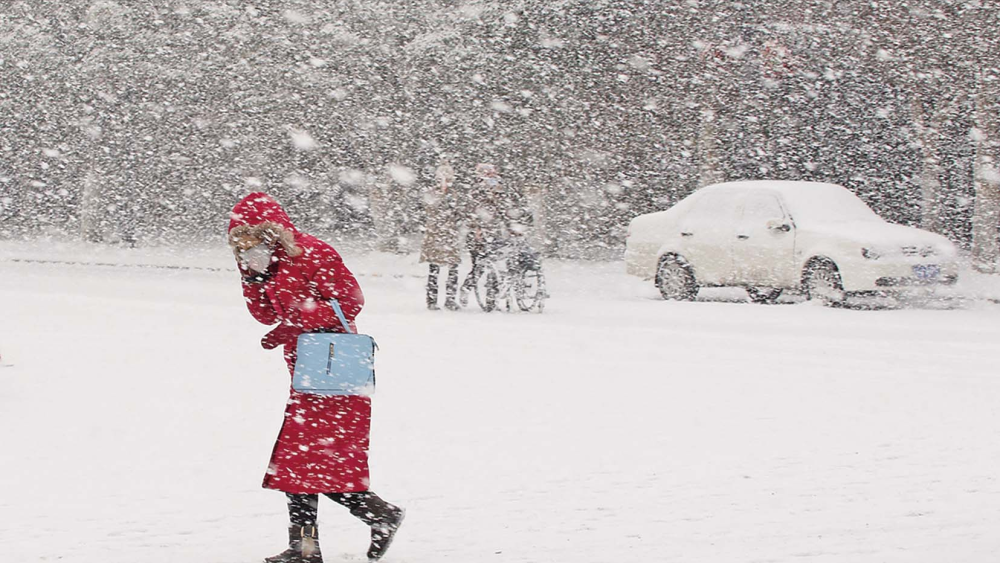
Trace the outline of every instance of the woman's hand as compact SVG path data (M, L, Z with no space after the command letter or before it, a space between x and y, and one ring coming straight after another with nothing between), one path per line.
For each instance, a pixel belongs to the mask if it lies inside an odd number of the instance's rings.
M264 283L268 281L271 276L270 274L265 272L266 273L252 273L252 274L243 276L243 282L247 284L255 284Z
M284 324L280 324L267 333L261 340L261 346L265 349L271 350L283 345L289 344L296 339L300 331L292 326Z

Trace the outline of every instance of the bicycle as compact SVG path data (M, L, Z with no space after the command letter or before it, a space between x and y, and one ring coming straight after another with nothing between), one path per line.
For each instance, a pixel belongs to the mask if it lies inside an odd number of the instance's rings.
M513 237L505 243L496 248L481 259L484 263L472 289L481 308L487 313L496 309L499 302L505 302L507 311L511 311L515 302L519 310L527 312L537 310L540 314L544 309L544 302L548 295L539 257L522 237Z

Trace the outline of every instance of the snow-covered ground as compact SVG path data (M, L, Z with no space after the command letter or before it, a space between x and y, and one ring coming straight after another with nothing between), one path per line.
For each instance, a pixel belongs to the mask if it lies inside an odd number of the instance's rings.
M955 308L835 311L808 303L760 306L743 303L739 292L708 293L698 304L658 301L651 284L625 277L621 263L548 263L552 298L543 314L426 311L421 270L415 259L343 252L369 299L359 322L380 344L372 446L373 489L409 511L387 563L617 562L992 562L1000 559L1000 307L980 298L999 295L995 279L969 276ZM246 313L227 251L103 251L77 246L0 246L0 355L14 367L0 368L0 561L252 563L283 548L286 516L281 494L260 489L261 477L279 425L289 380L279 354L257 346L264 329ZM363 560L367 531L336 504L321 502L322 545L328 562ZM26 259L197 266L195 270L22 262Z

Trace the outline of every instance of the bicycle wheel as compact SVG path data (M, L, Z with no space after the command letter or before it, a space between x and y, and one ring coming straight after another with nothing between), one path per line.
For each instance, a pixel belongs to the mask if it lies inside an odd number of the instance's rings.
M523 311L530 311L537 306L541 311L544 295L544 280L540 270L524 270L517 277L515 288L515 295L518 306Z
M496 299L499 288L499 283L498 276L494 268L489 267L484 270L484 273L477 278L474 288L477 301L482 309L486 312L492 312L496 307Z

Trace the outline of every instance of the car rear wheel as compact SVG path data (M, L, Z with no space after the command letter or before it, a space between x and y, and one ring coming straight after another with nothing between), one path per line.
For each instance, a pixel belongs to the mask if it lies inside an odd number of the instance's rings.
M820 300L824 305L836 307L842 306L846 299L846 293L843 288L842 280L838 268L831 260L818 260L810 262L803 273L803 286L808 300Z
M656 285L665 300L692 300L696 297L698 288L693 274L690 268L676 256L666 256L661 259L655 279Z
M746 290L749 297L753 303L764 304L773 304L781 295L783 290L780 288L748 287Z

